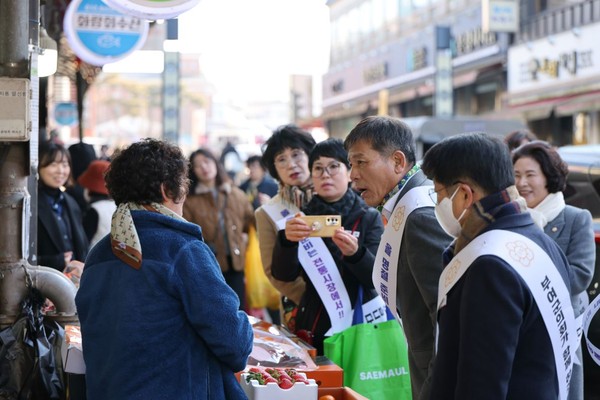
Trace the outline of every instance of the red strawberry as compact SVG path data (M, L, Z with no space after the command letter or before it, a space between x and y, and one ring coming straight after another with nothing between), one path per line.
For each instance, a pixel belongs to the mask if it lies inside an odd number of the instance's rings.
M275 378L271 377L269 377L265 379L265 384L272 383L278 384L278 382Z
M249 370L249 372L256 372L254 373L258 372L258 373L262 372L260 368L256 367L251 367Z
M309 384L309 381L303 377L301 375L297 374L294 379L294 382L299 383L303 383L307 385Z
M283 389L288 389L292 388L294 384L288 379L281 379L281 381L279 383L279 387Z

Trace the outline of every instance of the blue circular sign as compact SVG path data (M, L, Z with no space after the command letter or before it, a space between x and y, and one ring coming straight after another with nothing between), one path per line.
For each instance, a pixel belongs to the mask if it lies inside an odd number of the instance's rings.
M62 103L56 103L54 110L54 118L56 122L60 125L65 126L70 126L75 125L78 121L78 112L76 103L68 102Z
M68 6L64 20L64 31L70 45L77 56L81 59L93 65L101 66L124 58L134 51L142 47L147 37L149 26L148 21L116 11L100 0L74 0Z

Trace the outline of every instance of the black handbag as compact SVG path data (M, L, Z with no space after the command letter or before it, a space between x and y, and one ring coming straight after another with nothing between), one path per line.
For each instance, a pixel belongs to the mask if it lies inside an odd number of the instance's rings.
M64 336L64 329L56 322L46 319L41 312L45 299L37 289L30 288L27 297L22 304L22 310L20 315L13 325L0 331L0 400L23 400L46 399L57 400L64 399L65 395L62 362L60 351Z

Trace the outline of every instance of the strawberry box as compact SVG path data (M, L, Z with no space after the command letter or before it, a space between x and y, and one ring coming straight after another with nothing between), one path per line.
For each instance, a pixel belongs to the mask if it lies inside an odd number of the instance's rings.
M251 367L248 371L241 374L240 381L242 388L250 400L317 400L318 394L318 386L313 379L307 379L305 374L289 368L277 368Z

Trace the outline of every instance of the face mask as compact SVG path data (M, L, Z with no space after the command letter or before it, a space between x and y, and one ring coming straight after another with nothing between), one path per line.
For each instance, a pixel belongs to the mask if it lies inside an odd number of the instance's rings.
M459 222L465 213L466 209L462 212L458 219L454 216L452 208L452 201L459 189L458 187L453 194L449 198L445 197L440 203L435 206L435 215L440 225L446 233L454 238L457 238L461 230L461 226Z

